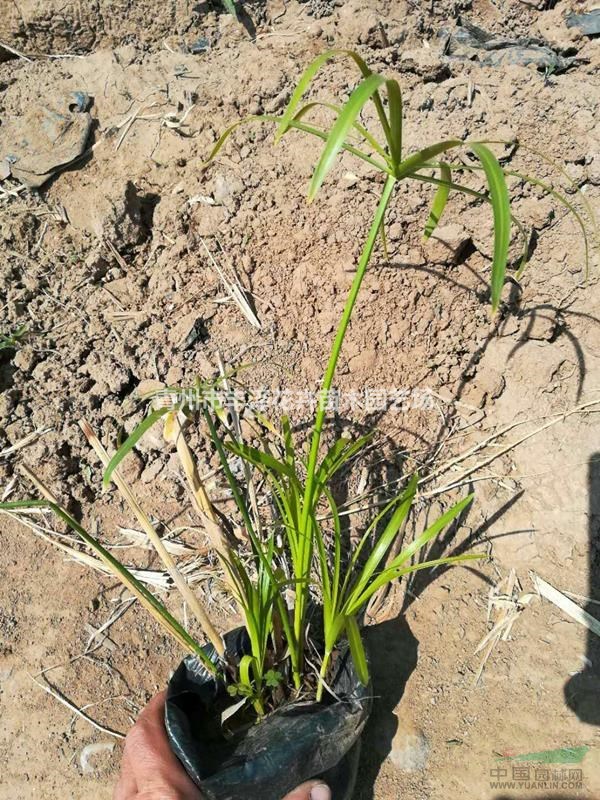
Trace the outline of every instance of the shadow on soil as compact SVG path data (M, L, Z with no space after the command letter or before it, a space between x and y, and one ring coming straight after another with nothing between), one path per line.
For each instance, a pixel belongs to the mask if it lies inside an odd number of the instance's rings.
M565 699L567 704L580 720L588 724L600 726L600 637L588 630L586 660L584 669L568 680L564 687ZM588 515L589 537L589 588L587 594L589 601L585 609L592 617L600 618L600 452L596 452L590 458L588 464L588 497L589 506Z
M373 684L377 689L377 695L374 700L373 711L362 737L362 751L354 800L372 800L374 784L382 764L390 751L392 741L397 729L397 718L393 713L403 694L405 686L417 663L418 641L413 635L405 618L402 614L399 618L366 628L367 645L371 656L371 672Z

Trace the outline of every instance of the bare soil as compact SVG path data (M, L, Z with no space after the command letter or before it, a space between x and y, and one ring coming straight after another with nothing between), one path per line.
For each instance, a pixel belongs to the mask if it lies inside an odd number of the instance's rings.
M372 68L401 79L406 115L405 152L444 137L520 140L560 164L593 206L600 193L597 42L566 26L565 15L586 3L325 1L249 3L238 22L205 3L8 2L0 24L0 40L28 58L0 50L0 147L11 152L2 128L36 108L63 107L75 91L92 97L92 152L37 190L21 190L11 179L0 183L0 334L27 325L28 334L19 348L0 352L0 492L23 498L33 492L17 468L27 463L74 513L110 544L122 543L117 527L135 524L112 491L102 495L100 466L76 423L85 416L109 448L143 416L139 393L157 384L186 385L215 373L217 351L229 365L242 364L245 385L297 392L317 387L381 184L365 165L345 153L314 204L305 204L305 188L318 153L314 141L290 133L274 148L269 127L240 128L208 169L201 168L220 131L244 114L280 112L307 61L327 47L356 47ZM535 228L535 247L521 284L506 284L502 314L492 321L486 301L492 243L490 211L475 201L452 198L440 233L450 242L420 243L433 187L401 186L388 216L389 258L376 251L346 341L336 384L343 393L390 388L428 393L427 408L341 410L333 427L354 432L376 427L376 446L360 462L349 491L375 491L417 464L427 474L447 465L424 489L421 520L447 506L446 486L473 487L476 501L460 529L441 543L440 553L468 547L488 551L491 561L473 568L433 573L393 592L368 629L377 701L366 733L356 798L379 800L460 797L489 800L600 797L600 649L594 635L534 592L533 572L600 617L598 424L600 315L595 262L586 281L582 233L564 208L537 190L514 182L515 214ZM77 717L32 681L42 669L53 688L103 726L124 733L148 698L164 685L181 654L134 605L113 625L99 647L82 656L92 632L106 622L125 595L114 582L74 562L11 518L0 519L0 763L0 798L110 797L120 758L120 741ZM202 551L198 589L221 629L237 622L223 595L174 458L157 430L145 436L126 470L147 511ZM494 67L444 56L439 30L453 29L462 17L497 35L537 37L578 63L561 74L511 64ZM555 785L498 787L492 782L512 778L512 765L498 756L586 746L582 764L549 766L566 772ZM476 682L483 652L474 653L498 617L487 613L489 593L515 570L521 609L507 639L497 642ZM261 330L254 329L231 301L205 252L203 241L223 266L235 269L254 299ZM555 182L573 203L579 202L566 177L529 151L498 147L507 165ZM336 59L317 78L320 96L335 102L348 96L357 76L343 59ZM200 428L190 438L203 472L216 465ZM452 468L447 462L515 422L510 432ZM121 551L128 562L157 569L146 550ZM82 748L99 741L116 744L84 761ZM311 414L307 408L291 414L300 437ZM36 430L44 432L28 446L1 454ZM567 774L569 769L582 769L582 786ZM210 484L217 497L223 489L217 474ZM201 39L204 53L189 51ZM176 596L166 600L180 614Z

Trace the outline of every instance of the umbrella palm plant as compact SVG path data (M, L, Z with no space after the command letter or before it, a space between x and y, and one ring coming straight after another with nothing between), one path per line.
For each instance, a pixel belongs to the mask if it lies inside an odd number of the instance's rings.
M297 453L288 419L281 420L280 453L268 445L260 449L245 444L203 384L196 385L196 394L249 543L246 553L229 546L226 533L199 479L178 420L190 395L174 390L171 406L154 409L110 458L88 428L83 428L105 465L104 483L112 481L128 496L118 465L150 426L165 417L168 440L176 442L196 507L219 556L224 578L239 607L249 635L250 650L236 666L228 662L221 640L196 599L191 604L217 655L210 660L201 646L107 551L47 495L44 501L68 524L189 652L199 657L208 669L224 676L233 692L249 699L260 716L269 708L274 688L284 681L289 693L313 687L317 699L322 699L331 659L342 637L347 639L360 680L368 682L368 666L358 624L370 598L387 583L416 570L482 557L476 553L419 561L423 549L464 512L472 500L471 494L454 505L395 556L391 554L417 496L417 476L412 477L403 491L392 499L366 528L352 556L344 552L340 515L330 486L332 481L369 440L340 438L323 454L322 439L326 420L327 402L346 333L378 236L385 243L385 215L399 184L407 180L437 185L424 235L432 235L452 191L466 194L490 205L494 236L490 284L491 310L498 312L507 266L512 224L525 231L512 215L506 176L515 176L546 189L576 216L588 248L585 224L573 205L543 182L503 169L486 141L443 140L407 155L403 150L403 98L397 81L373 73L358 53L335 49L321 54L305 70L282 115L255 115L230 125L216 142L207 164L216 156L232 133L245 122L276 123L276 141L296 130L325 142L310 181L308 200L313 201L340 153L346 151L384 175L381 194L337 329L322 384L306 455ZM302 100L322 65L340 54L349 57L360 70L360 80L344 105ZM316 680L307 667L308 609L314 598L321 604L320 665ZM265 476L275 515L262 521L248 482L255 468ZM479 192L455 180L455 173L480 169L487 180L487 192ZM361 124L360 114L369 103L373 104L379 127L378 137ZM312 110L323 107L334 114L334 122L327 129L308 121ZM247 486L240 484L230 464L232 456L242 459ZM448 159L458 151L469 151L478 162L468 166ZM3 509L17 511L32 506L27 501L4 504ZM525 267L527 238L524 234L525 246L517 277ZM332 526L323 525L324 508Z

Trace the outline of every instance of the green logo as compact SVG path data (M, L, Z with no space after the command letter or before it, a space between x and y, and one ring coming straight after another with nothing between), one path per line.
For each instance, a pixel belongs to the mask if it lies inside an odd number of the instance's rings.
M568 747L551 750L514 755L504 754L499 754L497 761L537 762L535 763L558 764L577 764L581 762L590 749L589 746L584 745L577 747Z

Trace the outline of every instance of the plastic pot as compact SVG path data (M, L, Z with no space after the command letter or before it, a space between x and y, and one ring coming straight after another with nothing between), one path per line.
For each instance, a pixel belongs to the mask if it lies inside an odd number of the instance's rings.
M220 720L223 709L236 701L227 694L225 686L206 670L194 656L188 656L182 661L169 682L165 710L165 723L172 749L207 800L281 800L287 793L306 780L321 778L332 788L333 800L351 800L355 782L360 752L360 736L371 711L371 687L363 687L357 677L347 645L341 643L334 674L329 684L339 701L329 698L324 703L308 702L285 705L249 728L239 739L227 740L222 734ZM227 653L238 659L250 650L245 629L239 628L224 636ZM211 659L216 659L216 653L210 644L204 648Z

